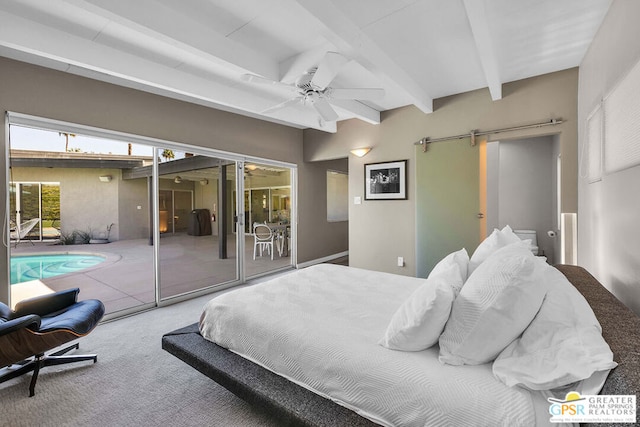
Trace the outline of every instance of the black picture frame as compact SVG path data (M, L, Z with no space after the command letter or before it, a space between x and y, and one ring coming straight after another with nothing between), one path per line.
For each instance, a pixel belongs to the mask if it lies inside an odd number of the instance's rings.
M365 164L365 175L364 179L365 189L365 200L407 200L407 160L398 160L395 161Z

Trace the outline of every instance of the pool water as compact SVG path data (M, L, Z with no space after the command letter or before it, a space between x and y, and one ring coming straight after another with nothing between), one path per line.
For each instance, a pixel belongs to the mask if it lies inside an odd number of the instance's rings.
M16 256L11 256L11 284L19 283L33 280L44 279L60 275L79 271L96 265L104 261L105 257L94 255L68 254L50 254L48 255L38 255Z

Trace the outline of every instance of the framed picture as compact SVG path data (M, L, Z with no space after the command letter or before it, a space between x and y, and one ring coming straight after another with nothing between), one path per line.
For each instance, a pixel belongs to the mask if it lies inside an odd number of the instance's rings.
M406 185L407 181L407 160L402 160L398 161L380 163L365 164L365 200L402 200L407 199Z

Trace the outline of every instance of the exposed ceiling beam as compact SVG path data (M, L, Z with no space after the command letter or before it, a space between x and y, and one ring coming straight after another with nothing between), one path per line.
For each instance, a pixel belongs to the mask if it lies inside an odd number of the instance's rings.
M381 49L349 19L329 0L290 0L294 1L309 13L309 19L314 19L324 26L326 32L325 36L344 53L361 64L375 75L382 75L386 77L403 91L416 107L426 113L431 113L433 109L433 99L401 68Z
M356 100L345 100L331 99L331 104L337 107L345 110L353 114L358 118L369 123L374 124L380 124L380 112Z
M493 101L502 99L502 85L498 69L498 65L490 33L485 9L486 7L484 0L464 0L464 5L470 25L487 84Z
M160 65L142 58L69 34L0 10L0 22L4 23L0 28L0 43L4 52L14 51L40 58L40 62L46 61L66 64L65 71L166 96L241 114L256 118L256 104L271 105L274 100L245 90L240 82L218 82L193 75L178 69ZM271 115L270 120L277 123L286 123L304 128L308 127L329 132L336 132L335 123L325 123L319 121L314 111L300 107L294 116L276 113Z
M67 0L81 8L111 21L129 29L132 33L141 34L166 45L200 57L218 65L242 73L249 72L273 79L279 79L279 68L277 63L265 55L231 39L211 28L186 19L172 10L155 1L139 0L126 2L107 0ZM44 5L44 9L51 8ZM165 24L172 21L172 25Z

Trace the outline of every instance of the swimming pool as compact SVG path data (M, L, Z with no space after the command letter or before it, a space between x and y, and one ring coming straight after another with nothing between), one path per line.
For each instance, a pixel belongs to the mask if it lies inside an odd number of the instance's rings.
M43 255L20 255L11 257L11 284L19 283L33 280L44 279L60 275L79 271L96 265L104 261L105 257L97 255L79 254L47 254Z

